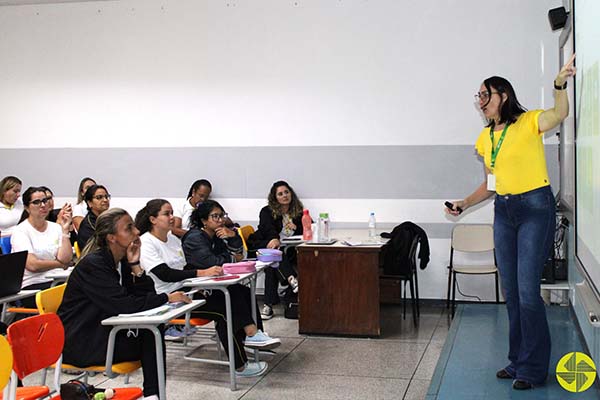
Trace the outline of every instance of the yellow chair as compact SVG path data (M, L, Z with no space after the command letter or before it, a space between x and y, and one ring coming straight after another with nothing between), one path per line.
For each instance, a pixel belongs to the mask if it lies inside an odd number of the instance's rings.
M48 313L56 313L62 301L62 300L66 286L66 283L59 285L40 291L36 295L36 301L37 309L40 315Z
M36 295L36 302L38 314L56 313L62 301L65 289L67 284L66 283L40 291ZM129 362L124 362L113 364L112 371L115 375L126 375L126 384L128 379L127 375L141 367L141 361L127 361ZM104 365L85 367L85 368L63 363L61 368L68 369L79 370L89 372L104 372L106 368Z
M0 335L0 392L7 386L12 371L13 365L13 357L12 352L10 346L8 342L4 336ZM4 398L8 398L8 393L5 393Z
M238 232L242 240L244 249L248 252L248 249L247 240L250 235L255 232L254 228L250 225L246 225L239 228L238 227Z
M80 258L81 253L81 249L79 247L78 242L75 242L73 247L74 249L75 254L78 259Z

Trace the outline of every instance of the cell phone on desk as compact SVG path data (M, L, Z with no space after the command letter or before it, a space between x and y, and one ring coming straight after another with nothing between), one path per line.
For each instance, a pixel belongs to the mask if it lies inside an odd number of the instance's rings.
M238 275L224 275L226 276L222 276L213 278L214 281L219 281L230 280L240 278L240 276Z

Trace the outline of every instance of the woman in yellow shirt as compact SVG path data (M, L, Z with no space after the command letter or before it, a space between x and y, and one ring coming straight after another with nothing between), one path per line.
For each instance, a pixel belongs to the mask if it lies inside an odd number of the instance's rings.
M568 97L566 92L567 78L575 74L574 54L561 70L554 81L555 104L552 109L527 111L518 101L512 85L504 78L494 76L485 80L476 96L488 124L481 132L475 146L478 153L483 157L487 178L474 192L463 200L454 202L453 210L447 210L451 214L457 216L464 210L490 197L495 194L494 236L496 257L502 281L509 319L509 365L498 371L496 375L499 379L513 379L513 388L519 390L529 389L544 382L548 372L551 342L544 304L540 294L540 281L545 261L549 256L554 237L555 223L555 204L547 172L543 142L543 133L557 126L567 117L569 110Z

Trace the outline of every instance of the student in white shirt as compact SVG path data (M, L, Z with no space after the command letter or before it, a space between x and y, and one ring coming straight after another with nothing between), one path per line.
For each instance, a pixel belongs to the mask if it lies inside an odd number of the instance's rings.
M141 250L140 265L154 281L157 293L169 293L182 288L184 279L203 276L215 276L224 274L221 266L214 266L204 269L186 269L187 264L180 240L170 232L174 224L173 209L168 201L161 199L155 199L148 202L144 208L137 213L135 220L137 229L143 233L141 237ZM279 339L270 338L257 328L251 314L250 299L234 288L230 293L231 297L235 352L235 366L239 376L255 376L262 375L266 370L267 366L265 362L255 363L249 363L243 346L262 348L273 348L280 344ZM221 342L228 354L227 346L228 344L224 294L219 291L214 291L208 295L199 295L208 302L198 310L193 312L194 316L215 321L215 326Z
M0 182L0 232L2 236L9 236L14 228L19 222L23 209L23 205L19 198L22 187L22 183L19 178L12 176L5 176Z
M72 222L72 211L70 206L66 207L60 218L59 223L55 223L45 220L49 212L48 201L44 189L39 187L30 187L23 194L23 201L27 218L14 228L11 240L12 252L28 251L25 273L23 278L22 289L45 289L51 286L52 280L45 276L47 271L58 268L67 269L72 263L73 252L71 247L69 230ZM22 301L25 307L35 308L35 301L32 297Z
M190 216L198 204L208 199L212 191L212 185L207 179L201 179L195 181L190 188L187 197L187 199L180 208L176 209L174 213L175 217L175 222L173 228L172 233L181 238L189 229L190 225Z
M76 230L79 231L80 224L85 216L88 212L87 204L84 199L84 196L88 188L96 184L95 180L89 177L84 177L80 182L78 189L77 200L77 204L73 208L73 224Z

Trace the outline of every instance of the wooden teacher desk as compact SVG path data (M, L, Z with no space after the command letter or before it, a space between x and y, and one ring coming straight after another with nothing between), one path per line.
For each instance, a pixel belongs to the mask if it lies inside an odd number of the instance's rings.
M333 232L331 237L339 239L334 245L319 245L307 243L297 246L299 283L299 333L304 334L318 334L347 335L375 337L380 335L379 263L382 244L375 244L367 246L350 246L342 244L341 240L350 240L350 238ZM362 230L352 235L352 240L366 240L366 231Z

